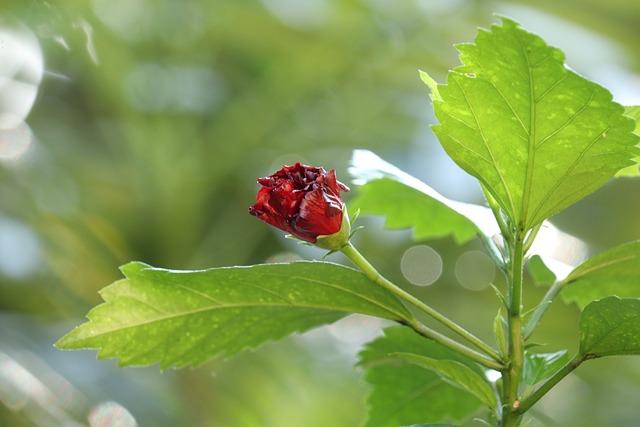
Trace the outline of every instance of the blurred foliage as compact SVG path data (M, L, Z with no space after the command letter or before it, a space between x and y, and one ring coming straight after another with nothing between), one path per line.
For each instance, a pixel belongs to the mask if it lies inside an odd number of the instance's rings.
M146 0L5 0L0 7L0 29L21 23L37 37L44 59L44 77L26 122L35 139L21 159L0 161L0 422L2 426L88 425L87 413L96 403L113 400L127 408L142 426L356 426L365 416L364 387L350 366L355 348L330 336L318 340L293 338L226 362L215 362L197 370L159 374L155 368L116 370L115 363L94 361L91 354L59 353L50 346L98 300L97 290L121 277L117 267L131 260L180 269L263 262L273 254L293 252L318 259L323 253L296 246L245 213L256 192L255 178L296 160L336 169L343 182L352 148L372 149L455 199L467 182L444 158L427 126L434 121L427 91L416 70L425 69L438 80L459 61L452 44L471 40L477 27L491 25L494 13L506 14L564 49L573 68L605 85L622 84L614 96L637 93L640 68L640 8L635 0L450 1L318 0L299 2L283 0L156 1ZM637 359L615 359L584 366L539 407L552 421L533 425L634 425L639 423L640 363ZM594 252L640 237L640 186L637 180L618 180L553 219L558 226L590 243ZM428 242L444 258L444 274L434 286L412 290L474 330L491 324L497 305L491 290L470 291L457 284L452 261L468 250L481 248L477 240L457 248L449 238ZM411 244L408 233L389 232L379 236L380 222L364 220L368 228L357 234L362 246L387 276L402 281L399 260ZM576 308L555 304L540 330L540 341L577 346ZM20 100L2 90L0 108ZM544 290L530 288L531 302ZM489 330L477 334L488 338Z

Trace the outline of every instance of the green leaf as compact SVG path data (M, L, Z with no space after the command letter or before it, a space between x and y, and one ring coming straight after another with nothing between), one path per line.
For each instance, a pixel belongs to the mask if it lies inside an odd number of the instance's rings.
M470 225L468 220L440 203L417 190L399 182L386 178L382 178L370 182L360 187L357 197L350 203L349 208L360 209L362 213L373 215L384 215L386 219L386 228L391 229L402 229L413 228L413 239L418 240L439 238L451 235L458 244L462 244L474 237L477 233L474 226Z
M535 255L529 260L527 264L527 268L533 281L535 285L540 286L550 286L556 281L556 276L543 261L539 255Z
M623 107L613 102L611 94L605 89L573 72L564 66L564 54L559 50L549 46L538 36L521 29L517 23L503 17L502 26L494 25L490 31L480 30L473 44L457 45L463 65L448 73L447 84L437 86L442 101L434 100L434 112L440 123L433 128L445 150L459 166L482 182L513 223L525 231L594 191L621 169L633 163L631 159L638 155L638 136L633 133L635 122L625 115Z
M623 299L613 296L601 300L592 302L586 306L581 315L579 324L580 332L580 345L579 352L586 359L616 355L640 355L640 299Z
M199 271L175 271L153 268L141 263L131 263L121 267L126 278L103 289L100 294L106 302L91 310L88 315L89 321L72 330L55 345L62 349L98 348L100 359L119 357L119 365L146 365L159 362L162 369L172 366L198 365L218 355L230 356L248 348L254 348L267 341L281 338L289 334L332 322L350 313L360 313L395 320L407 319L411 316L405 307L392 294L371 282L360 272L340 265L322 262L297 262L289 264L272 264L243 267L218 268Z
M569 362L568 350L563 350L555 353L539 353L525 352L524 364L522 380L524 384L532 386L550 377L567 363Z
M640 241L634 241L613 248L589 259L572 271L564 281L564 287L561 293L562 298L567 302L576 302L581 309L594 300L603 298L610 295L616 295L620 297L640 297Z
M635 158L636 163L621 170L616 174L616 177L635 177L640 176L640 155ZM640 106L625 107L625 114L630 117L634 119L636 124L634 132L638 135L640 135Z
M439 360L424 356L408 353L393 353L391 355L406 359L416 365L434 372L455 386L475 396L495 413L497 404L496 397L491 387L484 377L468 367L461 363L453 360Z
M414 239L437 238L452 235L460 245L480 233L490 237L500 231L490 209L483 206L449 200L418 179L406 173L367 150L354 150L352 164L349 170L354 179L354 183L360 186L357 197L349 204L349 209L360 209L363 214L385 215L388 228L397 229L414 227Z
M453 386L444 381L435 373L412 364L404 362L400 358L390 356L391 353L402 352L425 356L437 360L445 359L460 362L480 375L484 372L474 363L456 353L418 335L406 327L396 327L386 329L383 336L368 344L360 354L360 364L365 370L365 380L373 387L368 400L370 411L366 427L410 425L419 422L428 423L461 422L469 418L481 407L481 403L476 397Z
M503 324L504 323L502 315L502 310L500 307L499 309L493 323L494 336L499 349L502 355L506 355L508 352L508 347Z

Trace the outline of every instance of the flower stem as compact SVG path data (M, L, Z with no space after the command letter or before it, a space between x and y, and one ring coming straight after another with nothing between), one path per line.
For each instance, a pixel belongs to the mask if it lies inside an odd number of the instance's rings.
M350 242L340 250L353 262L357 265L369 280L388 290L403 300L414 306L430 316L475 346L493 359L491 369L502 369L501 359L497 352L484 342L469 332L412 295L403 290L379 274L377 270L364 258ZM426 328L423 324L420 328ZM428 330L434 333L435 331Z
M539 387L526 398L524 399L516 410L516 413L523 414L527 411L536 403L558 383L565 377L579 366L585 359L584 355L577 354L577 355Z

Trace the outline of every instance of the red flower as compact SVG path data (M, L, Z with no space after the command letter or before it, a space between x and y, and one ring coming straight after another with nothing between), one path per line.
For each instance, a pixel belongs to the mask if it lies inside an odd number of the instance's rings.
M257 180L262 186L256 198L256 204L249 208L249 213L264 221L301 239L316 244L318 236L332 235L340 231L343 219L343 202L339 191L349 191L348 187L337 181L334 169L327 173L322 167L316 168L297 163L292 166L285 166L275 174Z

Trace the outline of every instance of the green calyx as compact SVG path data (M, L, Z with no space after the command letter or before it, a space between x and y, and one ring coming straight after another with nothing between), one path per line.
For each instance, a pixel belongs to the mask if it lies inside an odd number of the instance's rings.
M314 246L333 251L338 251L348 244L350 238L351 228L349 217L346 205L343 203L342 212L342 221L340 230L334 234L328 235L322 235L318 236Z

